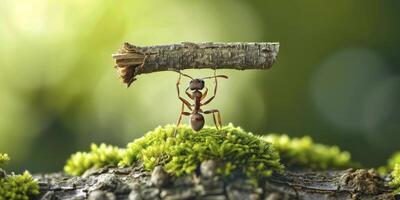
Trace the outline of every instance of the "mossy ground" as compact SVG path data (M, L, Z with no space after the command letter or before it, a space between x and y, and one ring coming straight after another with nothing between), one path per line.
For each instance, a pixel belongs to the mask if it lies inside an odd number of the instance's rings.
M65 167L65 171L70 174L79 175L89 168L110 165L116 166L117 160L120 166L129 166L137 162L142 162L146 170L152 170L155 166L160 165L169 173L178 176L195 172L202 161L209 160L216 160L221 164L218 172L227 176L232 172L238 172L250 176L269 176L273 171L280 172L284 169L279 160L279 156L271 144L252 134L230 125L218 130L207 126L198 132L194 132L189 126L182 126L177 129L172 125L168 125L164 127L159 127L140 138L128 144L126 149L119 149L108 146L109 150L105 151L106 145L100 145L102 154L99 154L99 148L92 148L92 151L88 153L79 152L71 156ZM99 159L101 157L108 159Z
M332 169L343 169L357 166L357 164L351 161L351 157L350 153L346 151L342 151L336 146L331 146L315 143L313 141L311 137L307 136L300 138L291 138L286 135L268 134L262 138L267 141L272 143L281 156L281 161L287 166L295 168L305 168L321 170Z
M64 168L64 171L72 175L80 175L84 173L87 169L94 168L100 168L106 166L117 166L122 159L122 155L125 150L114 147L110 145L102 144L100 145L92 144L89 152L78 152L72 155L70 159L67 162Z
M153 131L148 133L143 137L129 144L122 161L119 163L124 166L130 165L136 161L143 161L146 169L150 170L159 165L163 165L166 171L179 176L183 174L189 174L195 171L202 161L209 160L215 160L221 163L220 172L228 176L233 171L238 171L249 176L267 176L274 171L282 171L283 168L279 161L279 154L272 148L270 144L253 135L231 125L218 130L214 128L207 127L198 132L194 132L189 126L181 126L175 134L175 126L160 127Z
M226 126L219 130L212 127L206 127L197 133L187 126L181 126L177 129L175 125L168 125L163 127L159 127L143 136L128 144L126 148L118 148L103 144L99 146L93 144L90 152L79 152L71 156L64 169L68 173L74 175L80 175L85 171L93 167L97 168L109 165L114 166L129 166L138 162L143 164L146 170L152 170L155 166L160 165L169 173L177 176L195 172L203 160L215 160L220 162L219 172L227 176L233 173L240 173L249 176L265 177L274 172L281 172L284 166L310 168L314 169L345 168L353 166L348 152L343 152L337 147L332 147L320 144L316 144L308 137L290 139L287 135L280 136L273 134L265 136L256 136L232 125Z
M23 174L19 175L12 174L8 175L0 168L0 200L27 200L31 197L39 193L39 188L38 184L32 177L29 172L25 171ZM10 159L7 154L0 154L0 167L4 166Z

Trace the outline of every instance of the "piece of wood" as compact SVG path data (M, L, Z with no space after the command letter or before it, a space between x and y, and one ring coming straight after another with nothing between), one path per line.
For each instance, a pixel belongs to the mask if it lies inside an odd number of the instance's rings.
M138 47L128 43L125 43L119 52L111 56L115 59L117 68L123 81L128 87L135 80L137 75L163 71L177 71L187 69L201 69L205 68L216 69L235 69L239 70L256 69L269 69L275 63L279 49L279 43L214 43L210 42L202 43L198 43L182 42L184 43L167 45Z

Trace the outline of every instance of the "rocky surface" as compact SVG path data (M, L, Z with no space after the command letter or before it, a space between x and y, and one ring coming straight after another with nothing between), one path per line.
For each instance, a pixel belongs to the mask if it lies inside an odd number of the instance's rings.
M41 175L34 176L39 180L41 194L35 199L46 200L67 199L114 200L118 199L129 200L144 200L157 199L176 200L180 199L231 200L269 200L294 199L395 199L390 189L385 186L385 182L375 172L366 170L354 170L319 172L294 171L283 174L275 174L266 180L261 180L257 187L244 177L224 178L217 176L215 164L212 160L202 163L197 174L178 177L171 177L160 167L156 167L152 173L144 171L142 167L124 168L105 168L94 170L89 170L83 175L79 177L70 176L60 173Z

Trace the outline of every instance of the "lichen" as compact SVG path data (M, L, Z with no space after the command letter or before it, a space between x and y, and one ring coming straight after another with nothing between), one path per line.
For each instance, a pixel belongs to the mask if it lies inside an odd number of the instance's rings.
M289 136L285 135L270 134L263 137L264 140L271 142L278 151L281 157L281 161L285 166L297 168L326 169L330 168L341 169L357 166L358 165L351 161L351 157L350 153L345 151L341 151L337 146L329 146L321 144L314 143L311 137L307 136L300 138L290 138Z
M102 143L99 146L95 144L91 144L90 152L78 152L74 154L68 159L64 169L65 172L72 175L81 175L87 170L91 168L100 168L106 166L116 166L122 159L123 149Z
M31 174L27 171L20 175L16 175L13 173L10 175L5 174L4 171L0 168L0 172L3 172L5 176L0 176L0 200L28 200L32 197L39 194L39 187L37 182L32 178ZM0 154L0 167L5 166L10 159L7 154Z
M376 172L375 170L358 169L356 170L351 168L345 171L347 172L341 176L339 180L341 186L352 188L353 191L357 192L361 192L365 194L378 194L383 185L383 181L382 180Z

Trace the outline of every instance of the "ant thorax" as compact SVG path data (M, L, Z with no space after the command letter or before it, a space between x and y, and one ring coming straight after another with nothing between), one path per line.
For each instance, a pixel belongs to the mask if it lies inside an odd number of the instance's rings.
M196 89L193 93L193 99L201 99L203 94L202 93L201 91L197 90Z

